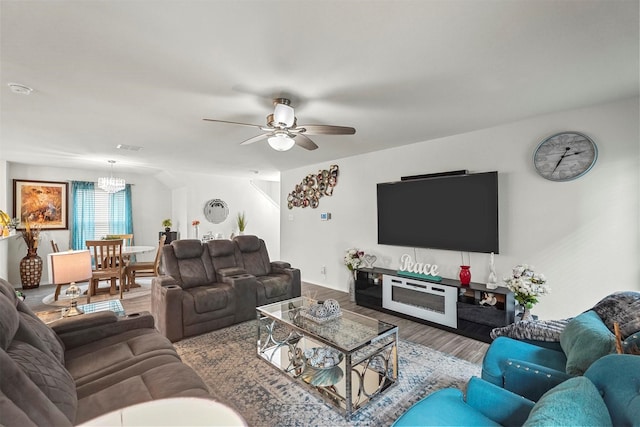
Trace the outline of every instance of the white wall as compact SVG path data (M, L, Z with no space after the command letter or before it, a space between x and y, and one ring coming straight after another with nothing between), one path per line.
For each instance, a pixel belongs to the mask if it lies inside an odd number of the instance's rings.
M125 178L128 183L133 184L132 191L132 203L135 244L157 246L158 232L163 230L161 220L171 215L171 191L153 176L136 174L116 173L117 176ZM86 170L36 166L9 162L8 167L8 179L4 187L8 192L8 198L11 202L10 214L13 215L13 179L53 181L97 181L98 173L94 170ZM38 253L44 262L41 284L49 283L47 267L47 254L51 252L50 240L55 240L61 250L69 250L70 235L69 230L47 230L42 232ZM10 239L8 246L8 280L16 287L20 285L19 262L26 254L26 246L22 238ZM154 252L137 256L138 261L153 260Z
M158 233L164 229L161 224L163 219L171 218L173 222L172 230L177 230L181 239L194 237L194 231L190 221L200 219L200 236L207 232L222 233L227 239L235 228L235 215L243 210L248 218L247 234L254 234L264 239L272 260L280 260L280 236L279 209L263 192L265 188L271 193L279 194L279 182L263 182L259 190L246 178L236 178L199 174L180 174L169 176L164 172L154 176L122 173L116 173L133 185L132 192L135 244L157 246ZM65 181L80 180L95 181L97 177L95 170L85 170L37 166L4 162L0 167L6 163L7 174L3 175L2 190L6 192L7 205L5 210L12 216L13 179L53 181ZM16 286L20 285L19 262L26 253L26 245L20 237L0 241L0 275ZM38 254L45 262L41 284L49 283L46 261L51 249L50 240L55 240L61 250L68 250L70 235L69 230L49 230L42 232ZM203 214L204 203L211 198L219 198L227 202L230 212L228 219L218 226L207 222ZM139 255L138 260L153 260L154 253Z
M190 223L196 219L200 221L199 236L211 232L215 234L220 233L228 239L233 231L238 234L236 223L236 216L238 212L245 212L247 223L246 234L256 235L264 240L271 259L280 260L280 209L271 202L268 197L251 184L251 179L213 175L180 173L177 178L180 182L180 186L173 190L172 197L173 201L172 212L173 228L179 231L181 239L194 238L196 233ZM203 209L206 202L212 199L220 199L226 202L230 211L227 219L219 224L214 224L207 221L204 216ZM272 182L268 185L276 186L279 193L279 182Z
M553 294L542 298L533 312L546 319L572 316L590 307L601 298L616 290L640 290L640 229L639 225L640 163L639 98L542 116L506 125L287 171L281 174L281 256L302 270L304 280L347 292L347 271L342 260L346 248L356 247L379 257L375 265L396 269L400 255L406 252L413 254L415 249L377 245L376 183L398 180L401 176L464 169L474 172L499 171L500 254L495 257L497 274L500 279L519 263L531 264L548 277ZM562 183L550 182L538 176L532 164L533 151L541 140L560 131L579 131L589 136L598 144L600 158L588 174L574 181ZM339 164L340 176L332 197L322 197L318 209L286 208L286 195L309 173L328 168L331 163ZM415 253L419 262L439 264L442 277L457 278L461 256L459 252L417 248ZM472 253L471 258L472 281L485 282L488 274L489 255ZM332 220L320 221L320 212L331 212ZM322 266L326 266L326 276L320 273Z

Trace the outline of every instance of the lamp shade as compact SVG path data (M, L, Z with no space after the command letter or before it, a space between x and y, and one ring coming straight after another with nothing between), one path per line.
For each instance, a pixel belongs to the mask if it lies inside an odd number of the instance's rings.
M274 149L278 151L286 151L290 149L294 146L295 142L292 138L287 135L283 134L278 134L268 138L268 142L270 146Z
M77 251L71 251L54 253L50 254L50 278L52 283L56 285L65 284L76 282L86 281L90 279L92 275L91 256L89 250L81 250Z
M274 111L274 119L276 123L286 126L284 127L289 127L293 126L295 120L294 109L288 105L282 104L276 104Z

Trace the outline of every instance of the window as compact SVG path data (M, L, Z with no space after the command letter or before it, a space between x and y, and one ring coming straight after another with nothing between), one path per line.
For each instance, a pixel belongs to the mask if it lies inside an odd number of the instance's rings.
M131 188L128 184L125 190L112 194L99 190L95 190L95 183L74 181L72 185L72 196L73 200L72 211L72 223L71 240L73 249L84 249L86 240L99 240L110 234L133 234L131 202Z

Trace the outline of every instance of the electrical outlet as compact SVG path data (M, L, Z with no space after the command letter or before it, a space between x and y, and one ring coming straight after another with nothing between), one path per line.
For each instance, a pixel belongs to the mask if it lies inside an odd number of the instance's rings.
M320 272L322 275L326 275L326 266L321 266Z

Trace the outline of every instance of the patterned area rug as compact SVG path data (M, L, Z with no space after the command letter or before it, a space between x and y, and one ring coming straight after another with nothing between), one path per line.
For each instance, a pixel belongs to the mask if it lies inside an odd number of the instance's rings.
M399 343L399 380L397 384L373 400L348 421L323 400L315 395L305 386L281 372L256 355L257 326L254 320L237 325L184 340L174 344L183 360L200 375L208 386L214 398L239 412L250 426L388 426L416 401L438 389L449 387L464 389L469 377L480 375L480 366L431 349L427 347L402 340Z

